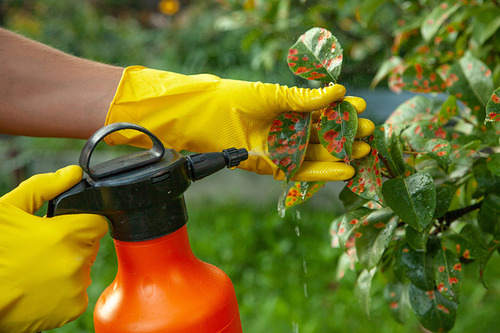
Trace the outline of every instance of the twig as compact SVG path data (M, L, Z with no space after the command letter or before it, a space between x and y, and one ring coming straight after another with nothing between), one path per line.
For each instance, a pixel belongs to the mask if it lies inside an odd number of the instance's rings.
M439 224L441 224L444 226L448 226L453 222L463 216L475 210L480 208L482 204L482 200L473 205L454 210L450 211L449 211L442 217L438 219Z
M379 153L377 154L379 158L384 164L385 165L390 176L390 178L395 178L397 177L392 170L389 165L389 162Z

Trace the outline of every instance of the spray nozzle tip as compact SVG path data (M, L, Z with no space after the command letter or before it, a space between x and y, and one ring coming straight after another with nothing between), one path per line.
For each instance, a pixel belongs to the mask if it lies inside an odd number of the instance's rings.
M245 160L248 159L248 152L247 150L243 148L239 149L234 148L230 148L222 151L222 153L226 161L226 165L228 168L232 168L237 167L240 163L240 162Z

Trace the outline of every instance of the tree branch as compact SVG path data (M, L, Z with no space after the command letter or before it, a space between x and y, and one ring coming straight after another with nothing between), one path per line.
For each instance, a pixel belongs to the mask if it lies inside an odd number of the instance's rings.
M449 226L450 224L458 219L464 215L465 215L475 210L480 208L482 204L482 201L481 201L477 203L476 204L447 212L444 216L438 219L439 224L441 224L445 226Z

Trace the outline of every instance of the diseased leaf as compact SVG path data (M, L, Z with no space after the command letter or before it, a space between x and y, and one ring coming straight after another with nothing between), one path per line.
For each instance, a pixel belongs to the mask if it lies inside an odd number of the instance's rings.
M497 88L492 94L487 104L486 111L486 116L485 123L488 122L493 122L500 121L500 88Z
M435 7L422 22L421 31L422 36L425 41L429 42L434 36L446 20L456 11L462 6L462 2L456 2L453 4L447 1L443 1L440 5Z
M412 284L422 289L429 290L434 288L435 284L432 259L428 252L421 251L417 251L411 248L407 242L398 249L397 258L399 264L403 269L404 274L408 277Z
M387 303L388 303L391 314L395 320L402 324L406 322L409 316L408 305L408 285L400 283L388 283L384 289L384 296Z
M416 62L416 64L401 66L395 68L391 74L391 90L402 89L414 92L422 93L441 92L445 90L446 86L444 82L432 69L428 68L422 64Z
M328 107L323 110L320 121L317 126L318 134L320 142L327 150L331 155L340 159L347 163L350 161L352 152L352 146L357 130L358 123L357 118L357 113L354 107L346 101L331 103Z
M285 206L287 209L293 207L302 203L309 199L316 193L324 186L325 182L321 181L316 182L295 182L289 190L285 199Z
M451 301L458 303L460 292L460 288L462 280L462 276L461 273L462 267L458 257L452 250L441 248L434 258L434 268L436 284L438 291L446 298Z
M372 147L370 154L360 159L355 159L353 162L353 166L356 171L355 176L347 183L347 187L354 193L363 198L381 203L383 202L382 194L381 190L382 186L381 169L380 171L379 159L377 149L373 147L375 142L372 135L369 140L369 142Z
M403 63L403 59L399 57L393 56L392 56L381 64L377 72L370 85L371 88L373 88L392 72L393 72L395 68L402 65Z
M442 104L438 117L438 124L442 126L443 125L447 124L450 119L455 116L458 115L458 107L457 103L456 98L455 96L449 96L446 101Z
M377 210L366 216L359 227L358 227L355 235L356 239L356 248L359 261L367 270L377 266L391 239L397 226L397 219L391 209L387 208Z
M413 152L423 154L435 160L444 168L448 165L450 159L451 147L450 143L446 140L440 139L421 139L417 137L413 136L411 140L410 138L407 142Z
M375 128L374 135L375 140L375 146L377 151L383 158L384 165L391 170L391 174L395 176L403 175L406 169L406 164L403 157L402 143L401 143L399 130L395 131L395 127L391 123L387 123Z
M492 92L494 89L492 77L492 71L482 61L468 53L451 66L448 71L444 71L445 75L443 79L445 80L447 86L447 90L450 94L455 96L471 109L478 114L479 123L483 122L485 118L485 108Z
M406 178L397 178L391 179L385 182L382 187L382 191L385 201L402 220L418 231L422 231L431 223L436 205L436 192L432 177L426 172L418 172Z
M345 251L347 251L354 243L354 238L357 237L356 231L364 220L366 216L370 214L373 211L365 207L362 207L358 209L347 213L340 216L336 218L332 221L332 226L331 230L335 230L335 237L337 237L339 243L339 247Z
M401 127L401 125L408 125L421 120L424 118L429 118L433 116L430 114L432 106L432 101L426 97L420 96L415 96L398 106L388 118L385 123L393 125L394 131L395 131Z
M431 331L438 332L445 332L451 330L453 327L455 322L457 311L457 303L449 300L442 296L437 289L423 290L414 285L410 285L409 294L410 303L416 315L424 327Z
M298 112L288 112L280 115L274 121L269 131L268 142L269 158L285 173L286 181L289 181L298 170L305 156L306 149L310 133L311 114Z
M326 83L332 82L336 82L340 74L343 56L342 48L336 37L332 35L330 31L322 28L312 28L298 38L296 43L289 49L288 58L288 64L291 71L296 75L309 80L319 80Z
M486 244L476 228L468 223L456 229L448 229L443 235L443 244L449 249L455 252L459 257L463 257L465 259L479 259L484 258L487 254Z

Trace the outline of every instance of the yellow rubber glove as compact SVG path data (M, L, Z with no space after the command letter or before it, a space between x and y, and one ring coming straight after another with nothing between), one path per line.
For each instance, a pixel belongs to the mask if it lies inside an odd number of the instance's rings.
M99 240L107 233L107 222L103 217L96 215L82 214L59 216L51 218L44 218L31 215L40 208L44 201L49 200L71 187L82 179L82 170L77 166L70 166L53 173L37 175L24 182L17 188L0 198L0 332L35 332L59 327L76 318L84 312L88 303L86 289L90 284L90 269L95 259L99 246Z
M240 164L240 168L262 174L271 174L277 179L284 179L284 173L267 157L267 137L272 121L281 113L289 111L310 112L326 108L331 102L343 99L346 89L339 84L319 89L290 88L274 84L222 79L216 76L205 74L189 76L137 66L133 66L125 69L121 80L107 116L106 125L117 122L129 122L141 125L154 133L168 147L195 152L216 152L230 147L245 148L250 152L249 159ZM293 180L343 180L351 178L355 169L341 162L321 158L316 160L316 154L308 154L308 159L294 176ZM113 133L105 139L108 144L129 144L144 147L150 146L149 138L136 131L126 130ZM358 129L358 137L368 136L373 132L374 126L370 120L360 119ZM359 143L355 149L355 158L360 158L368 154L370 147L365 143ZM359 114L363 112L367 105L361 98L353 98L353 103Z

